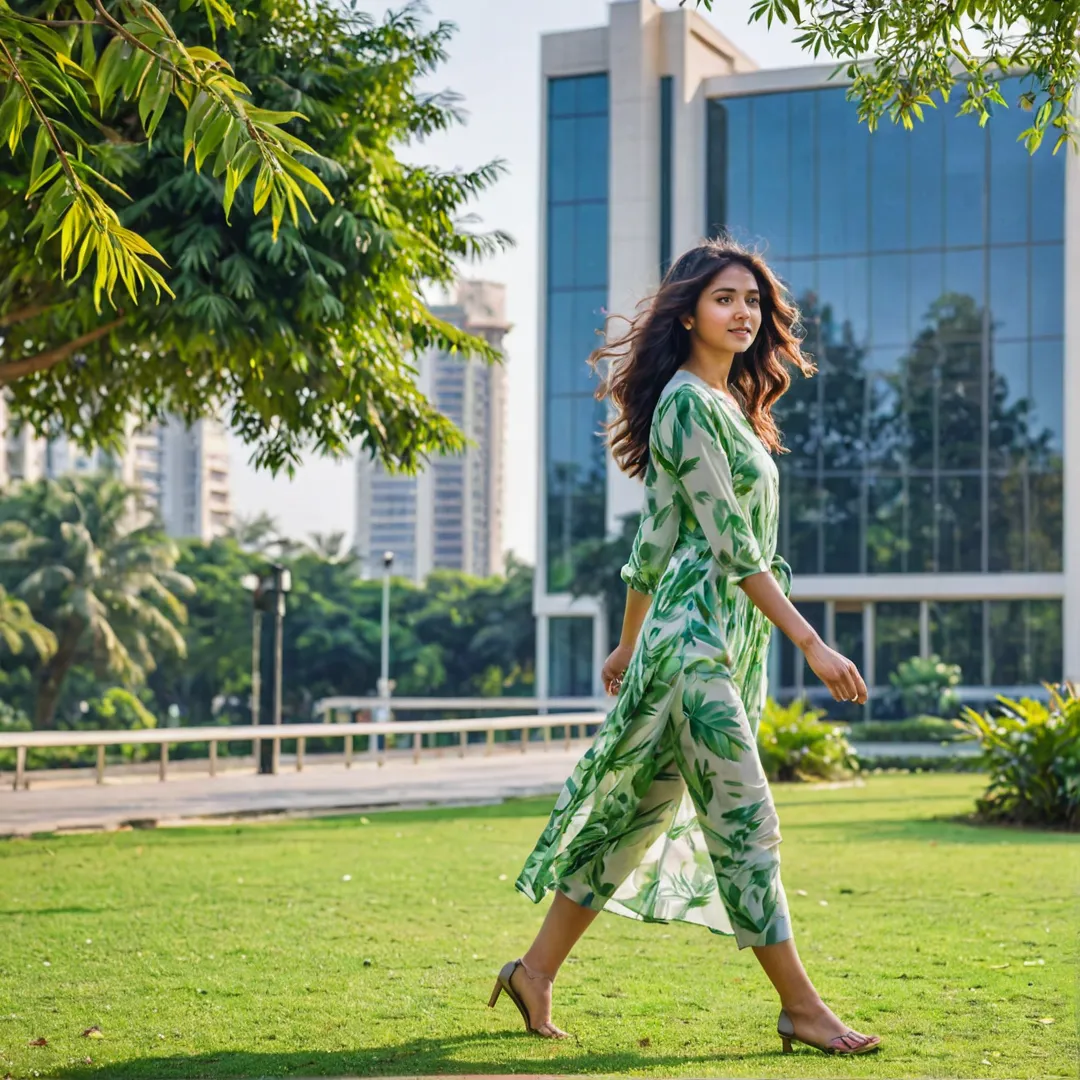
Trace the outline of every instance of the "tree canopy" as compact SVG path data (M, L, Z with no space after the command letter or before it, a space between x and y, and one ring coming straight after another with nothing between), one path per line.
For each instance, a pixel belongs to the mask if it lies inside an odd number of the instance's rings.
M935 107L934 94L946 102L959 82L965 91L959 112L973 114L981 126L989 120L994 103L1032 111L1032 124L1021 134L1026 147L1034 153L1049 133L1055 150L1076 140L1071 102L1080 74L1077 42L1080 31L1080 6L1048 0L886 0L872 3L855 3L844 0L753 0L750 20L789 26L796 32L795 42L814 57L833 57L851 82L850 96L858 102L859 116L873 129L884 115L910 129L922 116L923 107ZM1025 71L1028 84L1017 102L1006 102L998 84L1005 76ZM695 5L712 11L714 0L694 0Z
M10 387L15 413L42 431L60 428L84 444L114 444L134 424L176 413L189 421L215 411L252 448L255 464L277 470L295 465L304 449L342 454L358 439L392 468L414 469L427 455L459 452L465 438L417 389L411 356L433 346L494 361L490 346L435 317L422 299L426 286L451 283L463 261L507 244L505 235L470 232L463 208L501 173L498 162L461 173L401 162L399 148L461 120L454 96L422 94L416 84L443 60L453 27L445 22L428 28L413 5L377 21L324 0L250 0L220 29L184 0L170 0L155 9L187 51L243 87L298 166L330 195L309 200L313 214L291 212L300 175L283 164L280 197L272 215L256 213L268 197L259 171L230 180L230 167L246 152L247 142L214 143L229 117L193 116L180 82L149 111L139 86L90 97L90 119L57 95L96 172L132 199L116 213L121 225L160 252L162 282L174 295L159 302L145 289L113 310L97 311L96 284L85 276L66 284L57 269L56 238L39 251L20 242L40 215L43 195L29 138L11 141L11 164L0 163L0 218L6 238L0 258L0 386ZM78 64L98 72L112 46L108 31L95 25L89 32L92 49ZM41 5L52 24L83 19L75 7L52 0ZM93 0L96 9L151 9L143 0ZM0 0L0 34L7 35L13 18ZM106 138L92 143L93 121L105 128ZM147 63L147 83L162 62Z

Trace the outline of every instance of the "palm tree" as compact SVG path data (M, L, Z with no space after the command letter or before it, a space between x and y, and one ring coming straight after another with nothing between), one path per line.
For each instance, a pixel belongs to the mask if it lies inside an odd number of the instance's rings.
M47 660L56 652L57 644L55 636L52 631L35 620L26 602L10 595L4 587L0 584L0 640L12 654L18 654L22 652L25 640L29 642L42 660Z
M175 570L179 550L161 531L159 523L140 524L135 491L110 476L84 476L22 484L0 503L0 566L6 578L19 582L13 591L27 604L34 617L55 633L56 650L36 671L35 727L52 727L64 680L75 662L90 662L101 672L112 672L129 685L138 685L155 666L155 650L185 655L185 641L177 626L186 622L186 610L178 595L195 591L191 580Z

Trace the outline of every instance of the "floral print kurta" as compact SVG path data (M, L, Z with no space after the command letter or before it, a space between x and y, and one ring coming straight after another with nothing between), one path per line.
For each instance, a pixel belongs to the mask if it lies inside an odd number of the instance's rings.
M771 571L788 595L791 569L776 553L779 490L776 465L735 402L688 371L679 369L662 391L652 419L642 521L622 577L632 588L653 597L614 707L565 784L546 827L517 880L516 887L535 902L555 887L582 905L650 921L680 920L704 925L716 933L734 935L739 948L778 942L790 937L787 901L780 879L779 823L755 739L767 689L765 671L771 624L737 585L747 576Z

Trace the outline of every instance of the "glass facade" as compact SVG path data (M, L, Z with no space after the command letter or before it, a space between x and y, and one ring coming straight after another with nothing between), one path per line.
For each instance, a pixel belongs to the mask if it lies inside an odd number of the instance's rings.
M573 577L575 549L582 541L605 535L606 498L606 455L600 434L606 415L605 403L594 400L595 379L585 360L601 341L596 332L603 327L608 281L608 78L606 74L549 79L547 103L547 247L544 415L545 419L546 565L548 594L566 591Z
M798 575L1063 570L1063 317L1065 156L1044 148L1031 158L1016 140L1031 118L1017 106L1021 80L1007 80L1002 91L1009 104L982 130L971 117L954 117L958 101L926 112L910 133L886 121L871 135L840 87L713 99L708 110L708 226L761 249L801 308L808 351L820 370L812 379L797 377L774 411L790 452L780 458L782 509L780 549ZM916 602L871 604L866 614L832 606L834 642L871 667L880 687L902 659L929 650L961 666L965 685L1020 685L1061 676L1061 601L931 603L924 613ZM784 686L804 685L787 654L780 667Z

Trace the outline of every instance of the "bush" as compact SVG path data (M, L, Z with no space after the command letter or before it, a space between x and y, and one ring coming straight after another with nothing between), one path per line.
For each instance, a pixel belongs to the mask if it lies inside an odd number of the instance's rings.
M845 734L847 728L824 721L825 710L808 708L805 700L797 699L784 708L771 698L767 702L758 730L758 748L763 767L769 780L788 781L832 780L848 778L859 770L858 759Z
M953 689L960 684L962 674L959 665L945 663L936 654L927 658L913 657L901 663L888 678L892 687L891 696L898 700L905 716L931 715L949 717L955 715L959 706L959 699Z
M958 728L956 721L933 716L916 716L905 720L856 722L849 725L848 738L858 742L937 742L955 740L965 737Z
M1000 715L981 714L966 706L959 724L968 736L980 740L983 765L990 774L990 782L983 796L976 801L977 816L984 821L1080 828L1080 702L1075 685L1065 684L1060 688L1044 683L1050 695L1049 705L1027 698L1016 701L1000 696Z

